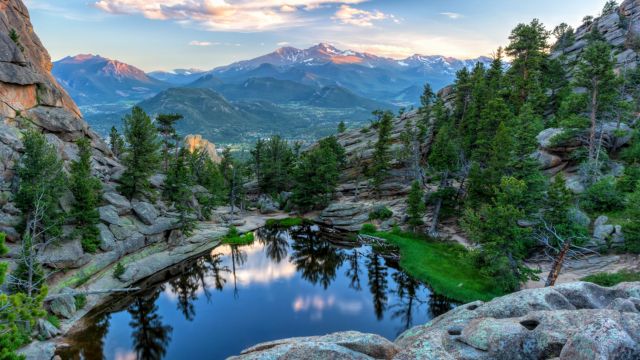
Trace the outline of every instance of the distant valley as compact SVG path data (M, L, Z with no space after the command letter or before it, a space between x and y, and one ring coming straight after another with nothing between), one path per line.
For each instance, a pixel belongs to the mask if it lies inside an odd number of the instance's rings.
M472 67L478 62L488 63L490 59L484 57L466 60L435 56L415 55L403 60L396 60L358 52L340 50L328 44L319 44L307 49L284 47L266 55L206 71L194 69L181 69L146 73L132 65L94 55L79 55L54 62L53 74L79 105L90 124L105 136L111 126L120 124L120 120L130 107L137 104L151 114L166 113L180 113L186 117L178 129L182 133L199 133L209 140L226 143L248 142L277 133L292 139L311 140L333 132L338 122L343 121L354 126L370 120L372 110L418 106L424 83L429 83L436 90L450 83L459 69Z

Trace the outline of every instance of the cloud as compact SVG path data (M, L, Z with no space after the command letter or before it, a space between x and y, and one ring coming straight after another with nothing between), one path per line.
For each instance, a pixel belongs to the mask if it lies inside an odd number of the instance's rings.
M279 42L278 41L277 46L281 47L285 46L289 46L290 44L289 42L285 41L281 42Z
M297 8L293 6L284 4L280 7L280 11L283 12L296 12L297 10Z
M258 0L252 1L238 0L99 0L94 3L95 7L105 12L113 14L139 14L149 19L160 20L172 20L185 25L194 25L206 30L217 31L238 31L242 32L257 31L297 26L301 26L304 22L298 15L298 8L310 10L329 4L357 4L370 0Z
M200 41L194 40L189 43L190 46L193 46L205 47L209 46L214 45L213 43L206 41Z
M462 14L453 12L443 12L439 14L442 15L443 15L449 18L450 19L456 20L464 17Z
M374 21L378 21L390 18L392 17L377 10L373 11L372 12L355 8L348 5L341 5L339 9L335 14L333 18L335 20L337 20L344 24L346 24L364 27L372 27Z

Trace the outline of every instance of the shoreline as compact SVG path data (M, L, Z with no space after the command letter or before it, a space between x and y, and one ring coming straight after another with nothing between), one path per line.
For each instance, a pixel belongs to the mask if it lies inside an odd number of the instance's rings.
M181 245L175 246L165 243L148 246L108 264L95 272L90 279L74 290L82 291L110 290L126 288L155 274L219 246L222 238L232 224L216 224L212 222L200 222L192 235L182 241ZM27 360L48 359L53 357L58 346L63 345L63 339L70 331L80 323L89 312L104 304L112 294L108 293L87 295L86 303L82 309L78 309L70 319L60 319L60 335L54 338L43 341L33 341L18 352L25 356ZM244 233L254 231L264 226L269 219L282 219L290 216L286 213L281 212L265 215L254 212L248 212L238 220L243 221L244 225L235 225L239 232ZM51 294L56 294L78 275L83 273L81 269L57 278L55 284L50 284ZM126 263L126 270L122 280L113 278L113 269L117 263Z

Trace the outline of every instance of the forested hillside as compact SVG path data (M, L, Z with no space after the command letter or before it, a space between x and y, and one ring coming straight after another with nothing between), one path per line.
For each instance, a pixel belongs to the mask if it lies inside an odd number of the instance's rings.
M324 148L321 144L306 152L297 161L295 156L280 157L271 152L284 148L268 141L265 149L260 142L253 153L256 173L261 174L267 169L280 169L278 176L258 176L260 190L279 199L291 190L293 204L304 204L306 208L325 208L318 219L328 224L355 231L370 220L388 230L395 225L432 236L450 237L477 246L470 257L479 270L504 292L514 291L528 281L542 275L524 263L535 254L545 254L551 258L613 252L640 252L637 223L640 171L638 153L640 142L637 127L640 81L636 41L640 38L637 28L640 12L637 2L627 0L620 6L612 2L607 3L600 18L587 17L577 31L564 23L550 30L537 20L518 25L512 32L505 47L498 49L490 66L479 63L471 70L459 70L454 84L436 95L427 85L422 96L422 105L418 111L395 116L388 112L376 112L370 127L344 132L342 127L335 140L346 150L345 162L337 158L341 174L325 171L323 166L333 167L329 155L310 160ZM561 260L547 280L553 283L562 264ZM332 188L336 197L317 197L314 193L326 194ZM303 179L319 179L315 187ZM306 161L314 161L317 166L308 168Z

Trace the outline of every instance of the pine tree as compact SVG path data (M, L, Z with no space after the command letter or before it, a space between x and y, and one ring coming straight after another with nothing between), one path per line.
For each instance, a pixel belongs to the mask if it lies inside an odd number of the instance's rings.
M179 221L181 233L185 236L189 236L193 231L195 227L195 219L193 215L194 209L192 203L192 199L193 195L191 189L195 185L192 171L189 167L187 161L189 154L188 150L182 148L175 159L172 163L167 174L163 195L175 208L179 214L178 223Z
M426 210L425 206L424 197L424 193L420 184L419 181L413 181L407 200L407 207L408 223L412 228L415 231L416 228L424 224L423 219Z
M344 122L345 121L341 121L338 126L337 131L339 134L343 133L347 130L346 125Z
M125 142L121 135L118 131L115 126L112 126L109 137L109 142L110 148L115 157L118 158L124 153L125 147Z
M534 19L530 24L519 24L511 33L510 38L510 43L506 49L506 53L513 59L508 74L513 87L513 95L512 102L517 110L525 103L528 101L535 105L535 110L540 111L544 101L544 90L542 82L542 68L547 57L547 41L549 37L549 33L538 19Z
M27 344L31 339L31 334L32 330L36 324L37 319L43 317L46 313L42 307L42 302L47 293L45 288L42 292L30 297L25 294L20 292L12 295L8 295L0 292L0 359L7 360L18 360L25 357L16 354L16 350ZM5 245L5 234L0 232L0 257L5 257L9 250ZM4 284L8 267L7 263L0 263L0 286L1 288Z
M614 70L615 61L611 53L611 48L609 44L603 41L597 40L593 40L585 49L578 67L576 75L576 85L587 89L590 125L589 146L589 150L588 157L591 162L595 159L596 151L596 136L598 119L606 118L606 114L611 110L610 105L616 97L617 80Z
M387 111L387 112L378 113L377 123L378 129L378 139L374 147L373 160L373 164L370 169L370 175L375 192L379 195L381 191L380 187L387 178L391 167L391 156L390 151L391 141L390 137L392 128L393 114Z
M294 181L292 201L298 207L304 210L309 210L327 205L335 191L339 178L341 168L345 162L345 151L338 143L335 137L332 136L321 140L317 147L303 154L294 172Z
M42 242L47 238L56 238L62 234L62 225L64 221L64 217L58 206L58 201L65 191L66 177L63 171L62 161L58 157L55 147L47 143L43 135L34 131L27 131L24 135L23 143L25 149L16 173L19 180L18 189L15 198L15 205L21 210L26 222L25 228L37 238L33 239L36 243Z
M478 261L482 268L482 272L496 280L496 287L505 292L510 292L519 289L521 284L530 279L536 279L535 272L525 266L524 260L529 248L532 244L531 229L520 227L518 221L527 218L527 214L522 210L521 204L527 190L525 182L509 177L505 177L501 180L499 188L493 201L477 210L468 209L462 222L472 240L481 246L478 256Z
M20 51L24 53L25 49L20 40L20 36L15 29L12 28L9 33L9 36L10 38L16 45L20 50Z
M255 174L257 178L260 189L263 193L272 195L279 194L280 192L289 190L291 185L291 175L296 157L290 145L283 139L279 136L275 136L268 140L263 142L257 142L252 153L253 160L255 168Z
M437 236L437 230L440 214L446 191L449 186L449 179L452 173L458 169L459 165L459 148L452 130L447 123L441 127L436 136L428 162L433 169L438 172L440 180L431 226L429 230L430 236Z
M45 284L45 274L42 265L38 262L36 250L32 235L29 232L22 236L21 251L18 257L17 266L15 270L11 273L11 280L9 288L14 294L19 293L23 293L30 297L34 296L42 290Z
M156 117L156 127L162 143L162 154L164 165L164 171L168 172L168 167L170 152L171 150L176 148L177 133L175 127L175 123L183 118L183 116L179 114L161 114Z
M226 188L228 202L231 207L232 213L239 202L242 209L245 193L244 194L245 171L243 164L233 158L229 146L223 150L222 159L220 166L220 170L225 183L225 190Z
M636 254L640 254L640 221L636 221L640 218L640 184L632 195L630 195L628 201L628 208L627 212L630 219L635 219L634 221L630 221L623 227L623 231L625 239L625 246L627 251Z
M617 10L618 6L619 6L617 1L613 0L608 0L605 4L602 11L602 15L608 15L613 13Z
M159 152L161 144L158 140L157 130L153 125L148 115L140 108L136 106L132 110L131 114L124 117L124 131L127 143L126 153L123 159L123 164L127 167L120 180L119 191L131 200L135 196L148 194L151 189L149 181L149 177L157 171L160 165L161 159Z
M552 46L553 50L559 50L564 54L567 48L572 45L576 41L575 34L575 30L570 26L565 23L561 23L560 25L556 26L552 32L556 39L556 43Z
M100 180L91 174L91 148L88 140L83 138L77 142L79 150L79 159L71 164L70 184L69 187L74 197L75 201L73 205L72 215L75 220L77 228L77 233L81 238L82 245L84 250L91 253L95 252L100 244L99 233L97 226L100 217L97 209L100 203L102 186Z

